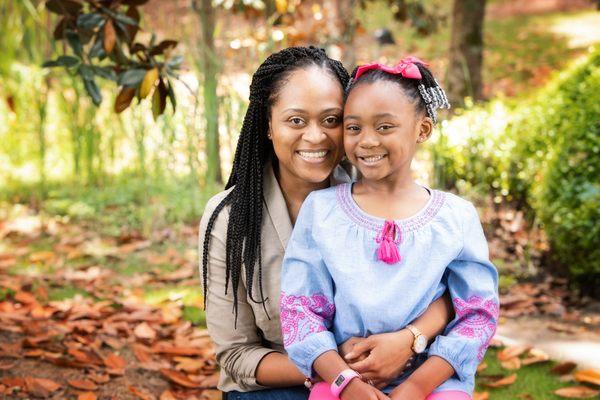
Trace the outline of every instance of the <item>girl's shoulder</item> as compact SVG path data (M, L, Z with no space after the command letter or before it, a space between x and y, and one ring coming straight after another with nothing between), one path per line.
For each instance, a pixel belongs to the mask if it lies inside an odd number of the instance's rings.
M479 220L478 210L472 202L454 193L440 190L435 190L443 196L444 200L444 206L447 211L447 215L454 219L462 225L464 225L465 221L473 219Z

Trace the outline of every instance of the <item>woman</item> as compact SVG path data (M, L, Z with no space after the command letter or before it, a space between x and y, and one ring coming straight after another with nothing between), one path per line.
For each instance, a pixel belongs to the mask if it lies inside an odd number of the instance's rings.
M307 399L308 392L303 385L306 380L284 353L279 320L280 271L285 248L301 205L309 192L351 179L350 169L338 165L343 157L342 126L343 89L350 79L341 62L329 59L323 49L295 47L282 50L268 57L254 74L250 89L250 103L243 124L230 177L224 192L218 194L208 202L200 226L200 242L203 286L209 332L216 346L217 360L221 368L219 387L224 393L224 399L272 399L285 400ZM450 301L443 297L431 305L426 313L412 323L415 329L351 339L340 347L341 355L346 354L357 344L371 352L368 358L361 361L359 370L375 385L382 386L398 376L413 353L416 344L441 332L452 316Z

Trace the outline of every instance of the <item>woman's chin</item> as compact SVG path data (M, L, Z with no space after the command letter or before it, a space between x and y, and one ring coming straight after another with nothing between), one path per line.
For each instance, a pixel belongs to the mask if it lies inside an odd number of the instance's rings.
M318 184L328 180L335 166L332 162L315 165L303 166L297 170L297 176L307 183Z

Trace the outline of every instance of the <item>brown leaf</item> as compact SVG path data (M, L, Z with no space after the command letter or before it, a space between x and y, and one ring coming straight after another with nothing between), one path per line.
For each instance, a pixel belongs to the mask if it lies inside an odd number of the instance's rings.
M152 109L154 120L156 120L159 116L163 114L166 107L166 100L168 93L165 85L162 79L159 79L159 83L157 89L154 93L152 99Z
M38 262L49 262L55 259L55 253L51 251L39 251L37 252L31 253L30 258L29 256L30 261L35 263Z
M42 397L47 397L53 392L61 388L61 385L53 381L48 379L40 378L26 377L25 380L27 391L35 396Z
M479 373L483 371L488 367L487 363L483 362L482 362L478 365L477 369L477 373Z
M473 400L488 400L489 398L489 392L474 392L473 395Z
M28 292L24 292L20 291L14 295L14 299L19 302L23 304L36 304L37 300L34 295Z
M114 109L116 113L120 113L126 109L130 106L131 102L135 95L136 89L128 87L123 87L117 97L115 101Z
M521 367L521 360L517 357L515 357L501 362L502 369L503 368L509 370L519 370Z
M559 389L553 392L557 395L564 398L582 398L584 399L596 397L600 394L600 391L592 389L588 387L584 386L575 386L569 387Z
M596 369L587 369L585 370L576 371L574 374L575 379L580 382L585 382L593 384L600 387L600 371Z
M484 383L484 386L495 388L507 386L512 385L517 379L517 374L513 374L508 376L497 381L488 383Z
M109 369L107 372L114 375L122 375L126 366L126 361L121 357L111 352L107 357L104 358L104 363Z
M141 323L135 327L134 332L135 336L141 339L155 340L156 336L156 332L150 325L145 322Z
M160 399L161 400L176 400L176 399L173 394L168 390L166 390L161 394Z
M130 385L129 390L129 391L137 397L142 400L155 400L155 398L153 395L136 388L137 387L131 386Z
M95 382L99 384L101 384L106 383L110 381L110 377L108 374L104 374L90 373L88 377Z
M103 43L104 49L107 54L111 54L113 50L116 43L116 33L114 25L111 19L107 19L104 28L104 41Z
M515 357L519 357L519 356L532 348L528 345L517 345L515 346L511 346L504 349L497 354L497 359L500 361L506 361Z
M96 400L97 398L96 394L95 394L92 392L84 392L80 394L79 393L77 400Z
M85 380L69 380L67 381L69 385L75 388L82 390L92 391L98 389L98 387L93 381L83 379Z
M190 388L199 388L203 386L200 383L193 381L184 374L177 371L162 368L160 371L164 376L173 382L185 387Z
M568 374L572 371L577 367L577 364L573 362L569 361L565 361L558 364L553 367L550 371L552 373L556 375L564 375Z

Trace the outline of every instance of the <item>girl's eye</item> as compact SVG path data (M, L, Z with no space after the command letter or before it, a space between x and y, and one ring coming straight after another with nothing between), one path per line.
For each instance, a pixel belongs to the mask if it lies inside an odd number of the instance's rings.
M352 134L360 132L360 127L357 125L349 125L344 129L350 133Z
M390 129L394 126L386 124L385 124L381 125L377 128L380 131L385 131Z

